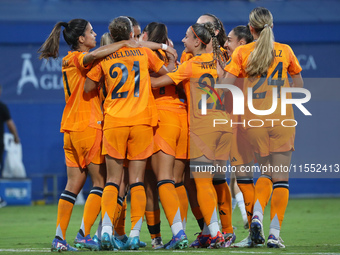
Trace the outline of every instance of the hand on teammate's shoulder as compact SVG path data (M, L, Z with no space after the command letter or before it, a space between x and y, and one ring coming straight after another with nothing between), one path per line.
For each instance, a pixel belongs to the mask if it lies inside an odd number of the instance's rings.
M127 39L126 46L129 47L133 48L142 47L140 43L133 38L132 38L128 40Z

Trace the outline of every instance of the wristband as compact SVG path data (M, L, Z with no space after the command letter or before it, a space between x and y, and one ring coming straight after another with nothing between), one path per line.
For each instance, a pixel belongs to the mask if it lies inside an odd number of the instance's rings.
M168 46L169 45L163 44L161 44L161 49L165 51L167 50Z

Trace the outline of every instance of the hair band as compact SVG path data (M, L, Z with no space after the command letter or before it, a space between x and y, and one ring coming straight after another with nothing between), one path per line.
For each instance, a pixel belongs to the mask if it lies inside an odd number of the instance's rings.
M269 26L270 25L266 24L262 27L264 28Z
M202 44L207 45L207 44L202 41L197 35L194 30L192 26L191 25L191 29L196 37L197 37Z

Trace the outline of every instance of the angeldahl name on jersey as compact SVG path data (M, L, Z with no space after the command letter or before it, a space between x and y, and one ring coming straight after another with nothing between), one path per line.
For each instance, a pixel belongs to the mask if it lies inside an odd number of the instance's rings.
M107 56L105 59L106 60L114 59L119 58L134 56L141 56L145 55L139 50L141 49L130 49L132 50L118 51L113 53Z

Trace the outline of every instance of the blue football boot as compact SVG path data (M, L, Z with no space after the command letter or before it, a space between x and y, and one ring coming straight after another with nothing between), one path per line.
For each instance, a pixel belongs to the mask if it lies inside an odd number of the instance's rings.
M258 217L259 216L254 216L252 219L251 225L250 228L250 233L251 239L254 243L255 244L263 244L265 243L265 239L264 234L263 227L262 223Z
M267 242L267 247L270 248L285 248L285 244L284 246L283 241L280 237L276 238L273 234L269 235Z
M165 245L164 246L165 249L184 249L188 247L188 242L187 237L184 231L182 230L181 230L174 236L173 236L169 243L168 243Z
M104 233L102 236L101 242L101 246L102 250L112 250L113 248L112 239L108 233Z
M99 251L99 247L100 247L98 243L91 239L90 235L88 235L85 237L83 237L78 231L78 233L74 241L74 245L78 248L85 248L94 251Z
M66 251L70 251L74 252L79 250L69 245L66 241L67 240L60 240L56 238L54 238L52 243L51 250L52 252L56 251L59 252Z
M145 242L141 241L140 242L139 246L142 248L146 247L147 245ZM126 243L128 239L127 235L124 235L123 239L121 241L124 243Z
M210 235L203 235L201 231L199 234L197 233L195 234L198 234L197 239L196 237L195 241L191 243L189 247L194 248L207 248L210 244Z
M125 244L124 245L123 250L138 250L140 246L140 243L139 236L134 236L136 237L128 237L128 238Z

